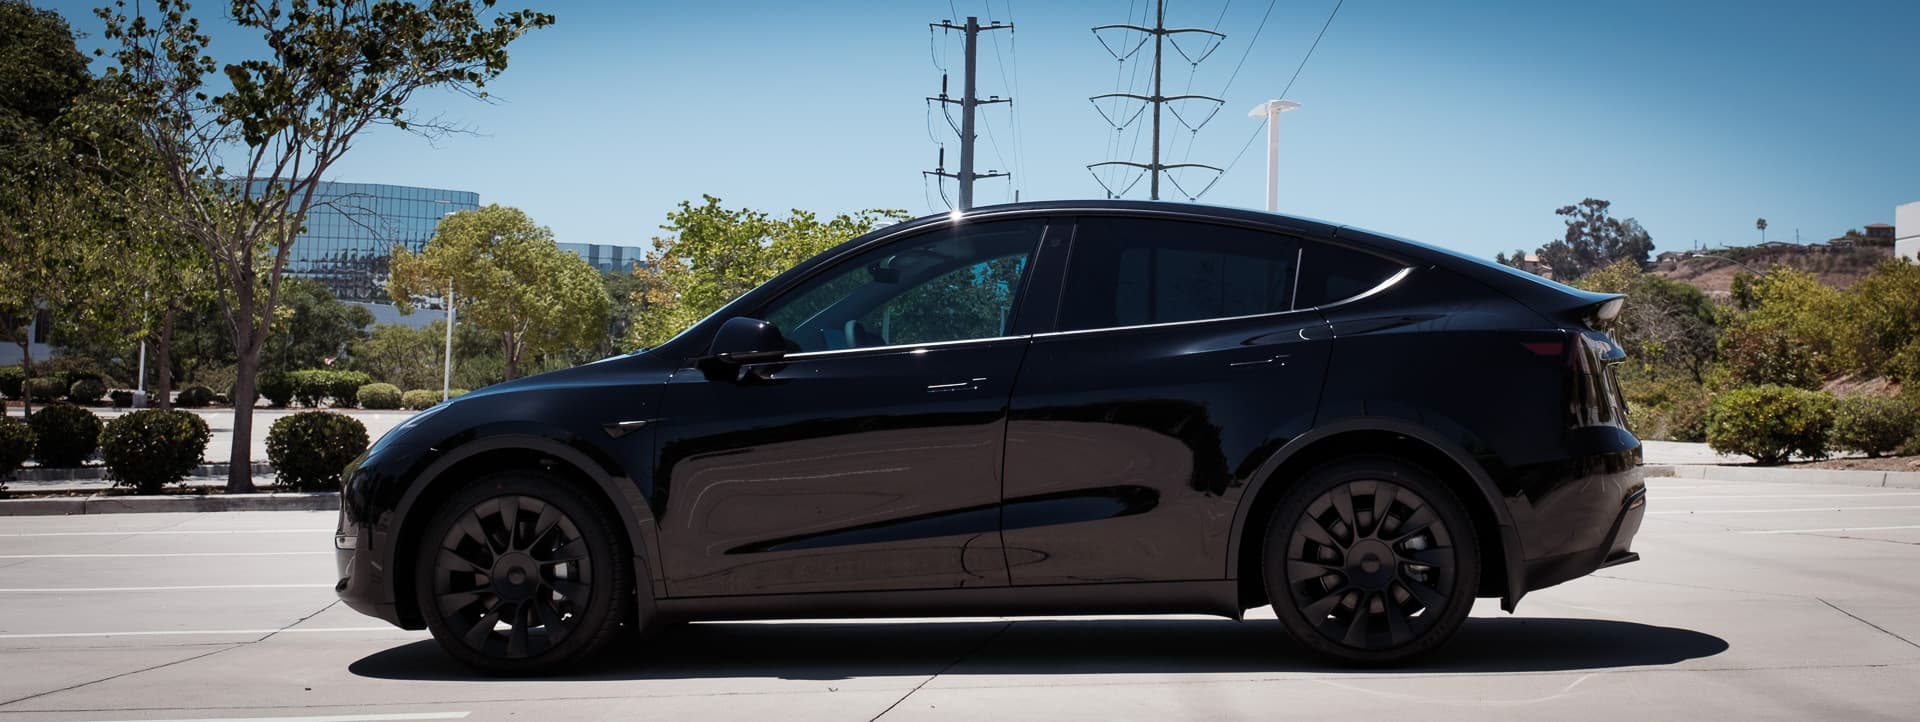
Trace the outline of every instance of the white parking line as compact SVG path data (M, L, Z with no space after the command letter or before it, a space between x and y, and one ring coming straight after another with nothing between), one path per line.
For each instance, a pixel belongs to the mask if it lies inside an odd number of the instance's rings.
M1721 509L1699 510L1665 510L1647 512L1651 515L1733 514L1772 513L1816 512L1869 511L1894 510L1907 510L1920 509L1920 505L1901 505L1897 506L1836 507L1809 507L1782 509Z
M1719 494L1670 496L1650 495L1650 501L1699 500L1734 500L1780 498L1851 498L1901 496L1920 496L1920 491L1909 491L1905 492L1885 492L1822 494L1769 494L1725 495Z
M373 714L353 715L272 717L172 719L164 720L117 720L111 722L401 722L419 720L465 719L470 713L465 711L454 712Z
M365 627L334 627L271 629L180 630L121 631L107 632L43 633L0 634L0 640L127 637L168 636L223 636L227 635L256 636L271 634L304 633L354 633L391 632L407 634L421 633L390 626L370 626Z
M250 534L332 534L334 529L269 529L247 530L170 530L87 532L46 532L24 533L0 533L0 538L95 536L160 535L227 535Z
M193 552L171 553L131 553L121 554L97 553L0 555L0 560L31 559L71 559L94 558L158 558L181 557L251 557L274 556L333 555L331 551L284 551L276 552Z
M0 593L65 593L197 591L261 589L333 589L335 584L240 584L234 585L167 586L131 587L48 588L0 588Z
M1778 530L1752 530L1737 532L1743 534L1784 534L1870 531L1920 529L1920 525L1900 525L1896 526L1844 527L1832 528L1800 529Z

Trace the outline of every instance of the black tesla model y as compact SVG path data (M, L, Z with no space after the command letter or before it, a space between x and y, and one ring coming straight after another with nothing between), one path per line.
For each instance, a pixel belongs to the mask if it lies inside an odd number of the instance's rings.
M346 471L336 544L340 595L353 608L408 629L427 628L450 655L488 672L538 673L583 660L630 629L687 620L879 616L1200 613L1234 617L1267 604L1298 643L1341 663L1394 664L1433 650L1458 630L1476 597L1497 597L1510 612L1524 594L1627 561L1645 508L1639 454L1611 368L1624 353L1599 327L1620 310L1622 296L1587 293L1428 245L1306 219L1195 205L1100 201L1029 203L919 219L861 236L796 266L656 348L487 388L417 415L386 435Z

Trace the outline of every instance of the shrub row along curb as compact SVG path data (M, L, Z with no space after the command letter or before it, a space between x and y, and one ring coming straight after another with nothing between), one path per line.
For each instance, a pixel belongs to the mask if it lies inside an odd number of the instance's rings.
M46 482L104 480L106 471L103 465L79 467L24 468L14 473L13 480L25 482L37 481ZM199 465L188 478L212 478L223 479L227 476L230 465L227 461ZM252 477L273 476L274 470L270 463L263 461L252 462Z
M1663 477L1719 481L1840 485L1863 487L1920 489L1920 472L1825 469L1794 469L1743 467L1711 465L1644 466L1648 478Z
M164 513L242 511L336 511L339 507L339 494L331 492L311 493L278 493L215 495L172 495L138 496L129 495L0 500L0 516L83 515L117 513Z

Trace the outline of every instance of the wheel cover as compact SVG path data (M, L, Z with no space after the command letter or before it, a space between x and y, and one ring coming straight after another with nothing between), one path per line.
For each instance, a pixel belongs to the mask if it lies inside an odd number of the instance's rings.
M556 506L529 496L501 496L477 502L458 518L441 541L433 568L433 591L438 613L452 634L470 648L489 657L514 659L540 655L563 641L579 626L592 592L591 552L573 520Z
M1316 498L1295 522L1288 541L1285 576L1293 605L1319 634L1346 647L1372 651L1391 649L1409 643L1436 623L1455 590L1458 565L1450 531L1435 511L1431 502L1410 488L1382 480L1359 480L1342 483Z

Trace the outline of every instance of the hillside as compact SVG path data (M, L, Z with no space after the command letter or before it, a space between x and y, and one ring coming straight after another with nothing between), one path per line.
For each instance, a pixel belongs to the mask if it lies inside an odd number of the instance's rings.
M1877 263L1892 257L1893 249L1885 246L1862 246L1853 248L1828 250L1824 246L1812 247L1784 244L1758 247L1742 247L1689 252L1663 253L1665 259L1650 264L1647 272L1699 288L1716 302L1730 303L1732 280L1736 274L1749 268L1760 272L1775 266L1785 266L1810 273L1823 283L1838 288L1845 288L1865 277Z

